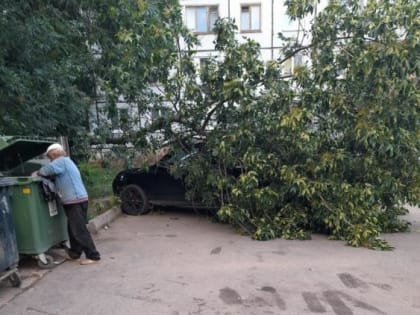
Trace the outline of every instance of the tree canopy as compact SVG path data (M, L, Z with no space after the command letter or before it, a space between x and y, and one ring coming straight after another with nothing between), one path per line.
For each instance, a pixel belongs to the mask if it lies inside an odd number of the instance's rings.
M85 135L89 129L88 112L90 106L100 99L106 99L105 111L110 118L116 113L115 104L120 96L124 96L126 101L139 106L139 115L144 111L145 97L149 83L157 81L160 76L165 76L169 70L173 48L176 44L173 39L173 34L185 31L177 1L85 0L56 1L46 0L4 0L0 7L0 26L2 30L0 37L0 133L7 134L54 136L65 135L75 142L86 139Z
M85 43L85 27L80 10L80 4L76 1L37 1L3 0L0 9L0 26L1 30L0 39L0 133L9 134L42 135L71 134L78 131L78 126L86 127L87 120L86 112L88 104L88 98L92 93L93 83L89 78L91 64L89 51Z
M189 165L173 170L186 178L191 199L200 196L205 201L219 205L218 218L236 226L256 239L287 238L309 238L311 232L323 232L335 239L341 239L352 245L386 249L391 246L379 238L381 232L405 231L409 224L400 218L405 203L419 204L420 198L419 60L419 3L407 0L391 1L370 1L362 8L357 1L333 1L314 18L309 42L305 47L291 39L278 60L265 64L260 60L258 44L250 40L240 44L235 38L236 26L229 20L219 20L214 30L217 35L215 47L223 58L212 58L203 68L196 67L188 54L180 52L175 73L161 81L164 88L166 114L160 126L166 137L179 144L180 149L185 149L185 140L205 139L199 153L190 158ZM305 66L295 68L292 78L282 77L282 62L302 51L309 57ZM301 18L312 11L314 1L289 1L289 13L292 18Z
M51 135L64 134L73 137L88 129L87 108L105 94L108 116L116 115L116 103L121 94L137 111L138 117L130 117L135 123L148 109L165 113L145 130L137 130L127 123L124 133L134 144L142 144L158 132L160 139L171 142L176 150L186 150L199 142L200 150L173 172L186 179L188 197L219 206L218 217L259 240L275 238L309 238L312 232L327 233L331 238L345 240L349 245L386 249L391 247L379 237L382 232L407 230L408 224L399 217L404 213L403 204L420 204L420 108L419 101L420 3L408 0L370 0L364 7L356 0L332 1L313 20L309 42L304 45L279 33L285 44L278 59L265 63L260 59L260 45L252 40L238 42L235 37L238 29L232 20L217 20L215 48L219 53L200 68L193 60L197 40L183 25L178 1L91 0L75 1L3 0L0 14L0 132L10 134ZM315 0L290 0L285 2L291 19L300 19L314 12ZM307 64L295 68L292 76L282 73L284 62L298 54L305 54ZM109 126L105 124L98 131L109 132Z

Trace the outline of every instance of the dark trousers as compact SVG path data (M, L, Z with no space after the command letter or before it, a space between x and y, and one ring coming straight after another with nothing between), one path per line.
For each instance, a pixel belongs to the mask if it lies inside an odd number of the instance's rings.
M84 203L71 204L63 205L67 217L68 225L68 232L70 244L70 248L69 255L73 258L77 258L81 256L82 252L85 252L86 258L94 260L100 260L100 255L96 248L94 243L88 230L86 226L87 222L87 216L88 202L82 202Z

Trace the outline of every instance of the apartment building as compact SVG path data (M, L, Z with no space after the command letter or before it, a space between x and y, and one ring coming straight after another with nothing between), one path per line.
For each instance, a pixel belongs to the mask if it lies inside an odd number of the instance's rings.
M216 36L211 31L215 21L219 17L233 19L238 27L238 31L237 40L242 41L246 38L252 39L259 43L261 48L261 58L266 61L278 58L280 53L280 49L283 44L278 35L280 32L289 37L293 37L300 41L304 40L304 31L310 28L310 20L291 21L286 12L286 7L283 0L180 0L184 21L188 28L191 30L199 37L201 45L197 49L196 59L203 59L207 57L216 55L213 42ZM291 71L294 64L303 62L301 56L297 56L286 65Z

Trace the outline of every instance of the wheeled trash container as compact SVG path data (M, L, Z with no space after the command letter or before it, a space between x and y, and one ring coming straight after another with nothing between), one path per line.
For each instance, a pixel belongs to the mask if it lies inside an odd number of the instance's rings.
M7 279L13 286L18 287L21 285L21 279L17 268L19 259L19 257L16 239L15 231L12 220L10 201L10 186L13 182L9 180L0 179L0 280L4 280Z
M51 248L58 246L65 247L68 238L67 231L67 223L65 213L56 195L51 189L51 185L46 180L39 177L32 177L25 167L30 164L30 172L34 171L33 164L25 162L44 153L46 149L53 141L35 139L7 137L7 145L4 145L2 150L0 141L0 164L6 170L0 170L13 184L10 186L11 194L10 203L12 216L16 233L16 237L19 255L31 255L38 259L38 265L42 268L51 268L55 266L53 258L45 253Z

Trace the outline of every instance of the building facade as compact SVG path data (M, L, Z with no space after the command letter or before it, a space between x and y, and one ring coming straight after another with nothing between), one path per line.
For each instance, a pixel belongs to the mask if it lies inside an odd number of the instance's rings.
M230 18L234 20L238 28L238 33L237 37L238 41L244 41L246 37L259 43L261 48L261 58L265 61L276 59L280 57L280 49L283 44L278 35L280 32L287 37L292 37L301 42L306 39L304 37L304 32L310 28L310 20L293 21L287 16L286 12L287 8L284 4L284 0L180 0L184 21L187 27L197 35L200 41L200 45L197 49L196 59L201 59L218 54L214 49L214 42L215 36L212 32L213 24L218 17L225 18ZM301 56L297 56L285 65L291 71L294 65L302 62Z

